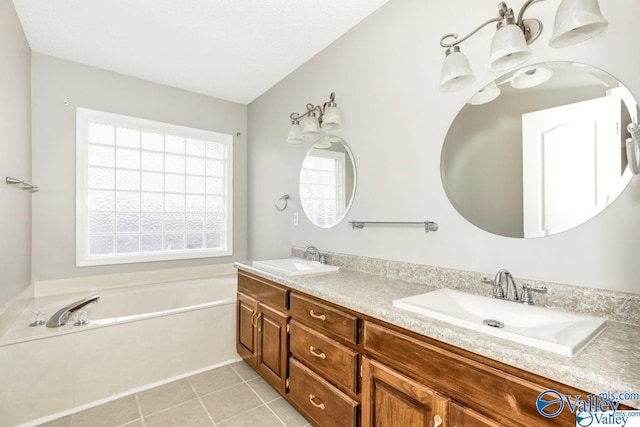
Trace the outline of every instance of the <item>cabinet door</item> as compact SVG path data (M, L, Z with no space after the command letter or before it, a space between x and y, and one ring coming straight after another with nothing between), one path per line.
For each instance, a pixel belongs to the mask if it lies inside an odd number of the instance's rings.
M238 354L251 366L256 367L257 362L256 355L257 357L258 341L257 328L258 302L253 298L242 293L238 293L237 306L236 345Z
M449 427L505 427L501 424L489 419L482 415L468 408L466 408L452 401L449 401L449 421L448 423Z
M288 347L288 340L287 327L288 317L285 315L259 302L257 319L258 341L257 363L256 370L274 387L282 393L285 393L285 383L287 375Z
M364 356L362 364L362 426L389 427L405 426L420 427L445 427L447 422L448 400L437 394L432 390L401 374Z

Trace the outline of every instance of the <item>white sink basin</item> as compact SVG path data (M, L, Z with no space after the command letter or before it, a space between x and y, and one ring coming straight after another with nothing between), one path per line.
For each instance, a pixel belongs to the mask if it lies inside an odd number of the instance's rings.
M606 326L606 320L561 312L548 309L480 296L444 288L439 290L392 301L394 306L460 326L542 349L566 356L573 356L593 340ZM488 326L483 321L494 320L503 323L503 327Z
M254 261L253 263L255 267L263 268L292 276L320 274L339 271L339 267L322 264L318 262L314 262L299 258L285 258L283 259L279 259L259 261Z

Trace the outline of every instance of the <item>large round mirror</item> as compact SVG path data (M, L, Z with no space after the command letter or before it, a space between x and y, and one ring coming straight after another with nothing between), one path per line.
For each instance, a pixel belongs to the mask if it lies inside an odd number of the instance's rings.
M551 62L524 67L500 77L473 96L461 110L450 127L443 146L441 161L441 175L448 198L459 213L476 226L498 235L524 238L548 236L568 230L589 220L610 205L626 187L632 176L627 163L625 144L627 124L638 119L638 104L629 91L616 79L607 73L587 65L567 62Z
M318 227L327 228L333 227L343 219L351 206L356 186L356 171L354 159L350 149L344 140L335 136L324 136L317 141L308 152L302 164L299 183L300 197L304 212L310 221Z

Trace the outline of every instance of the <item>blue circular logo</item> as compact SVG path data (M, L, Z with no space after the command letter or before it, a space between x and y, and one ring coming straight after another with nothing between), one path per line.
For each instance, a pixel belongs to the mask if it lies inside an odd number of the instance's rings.
M561 413L564 408L564 403L563 396L558 392L554 390L546 390L540 393L536 401L536 407L539 413L543 416L547 418L552 418L557 416ZM547 397L547 399L543 401L543 397ZM553 405L557 405L557 407Z
M581 412L576 415L576 424L581 427L586 427L590 426L593 422L594 418L593 414L589 412Z

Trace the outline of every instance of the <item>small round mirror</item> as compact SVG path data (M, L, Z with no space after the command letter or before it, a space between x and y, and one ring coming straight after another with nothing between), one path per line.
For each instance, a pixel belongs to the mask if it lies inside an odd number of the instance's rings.
M352 203L356 185L356 171L354 159L350 149L344 140L335 136L323 136L309 150L303 162L300 174L299 184L300 198L304 212L310 221L315 225L322 228L331 228L343 220Z

